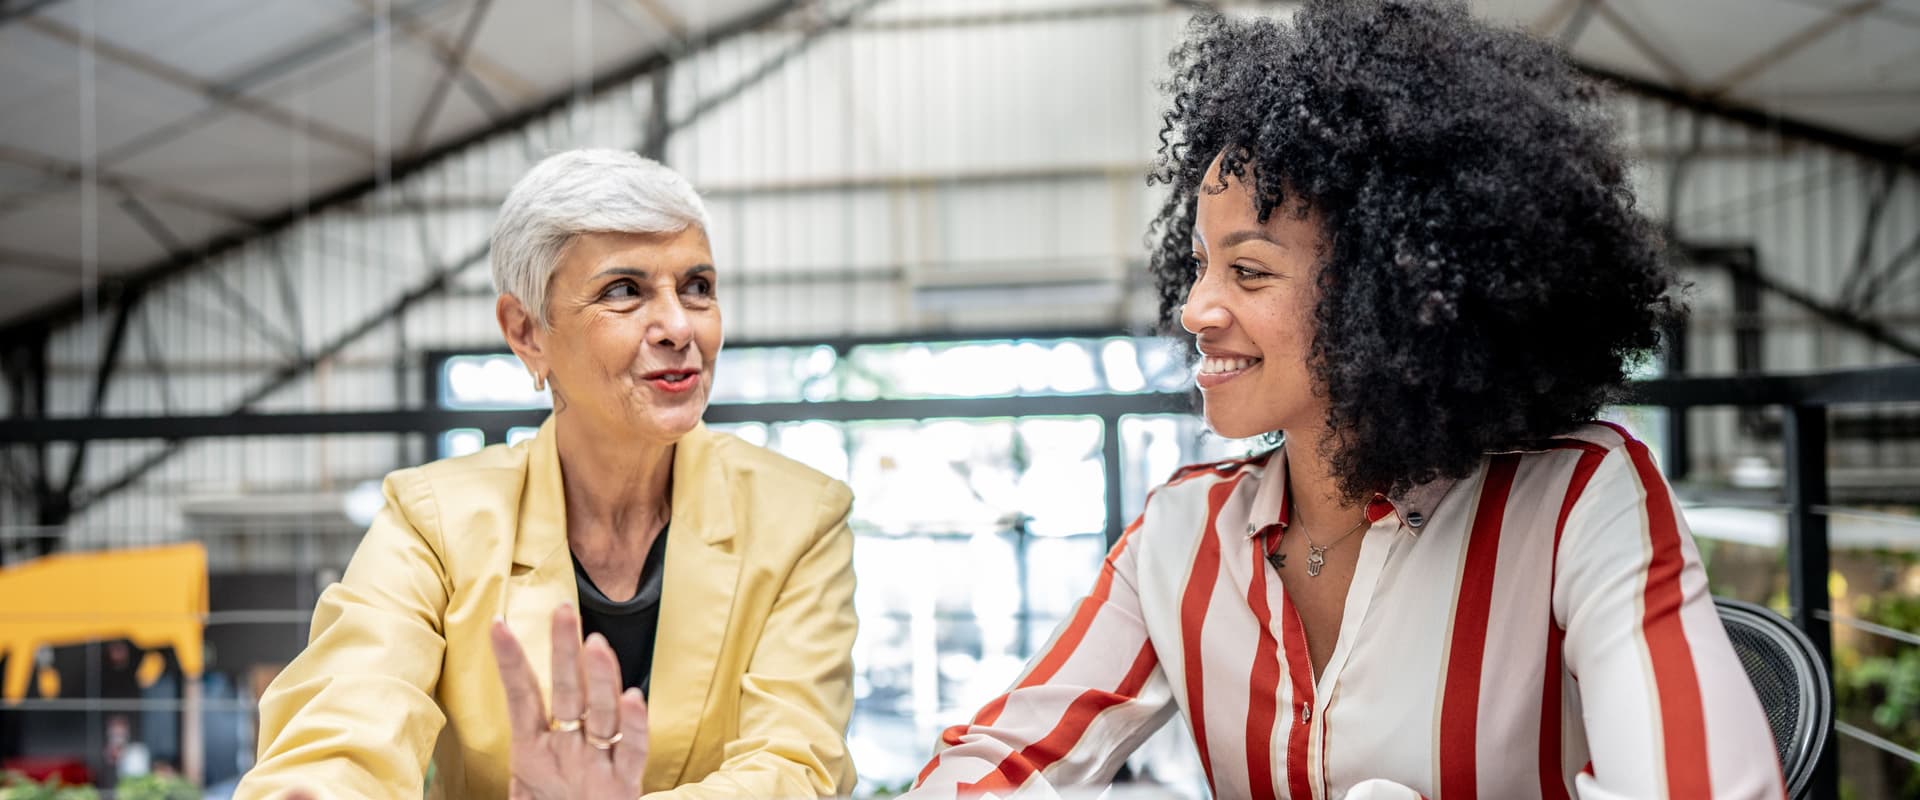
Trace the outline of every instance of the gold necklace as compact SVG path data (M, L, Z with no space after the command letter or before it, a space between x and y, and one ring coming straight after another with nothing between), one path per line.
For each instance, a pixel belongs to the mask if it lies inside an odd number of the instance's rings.
M1346 532L1326 546L1317 545L1303 524L1300 532L1306 537L1309 548L1309 555L1307 561L1307 573L1309 577L1318 577L1325 564L1325 555L1328 549L1339 544L1366 525L1370 520L1363 514L1362 519Z

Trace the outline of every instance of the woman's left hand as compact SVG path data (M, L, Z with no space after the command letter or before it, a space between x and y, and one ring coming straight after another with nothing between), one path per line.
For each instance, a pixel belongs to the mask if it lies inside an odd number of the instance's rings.
M638 797L648 753L647 708L638 689L620 690L621 672L611 646L597 632L582 645L578 616L570 605L563 605L554 611L552 622L552 717L544 708L539 687L523 650L502 621L494 622L491 640L506 691L512 738L510 796L516 800L583 798L617 798L627 800Z

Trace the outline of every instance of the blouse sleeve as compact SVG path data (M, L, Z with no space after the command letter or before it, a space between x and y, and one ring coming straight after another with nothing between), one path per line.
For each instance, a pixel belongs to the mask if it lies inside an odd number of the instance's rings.
M1007 693L986 704L968 723L948 728L941 737L942 749L926 764L909 796L925 798L965 796L989 792L1005 794L1017 789L1046 796L1052 786L1107 784L1127 756L1173 712L1172 692L1146 631L1135 581L1137 559L1131 541L1146 515L1129 527L1105 560L1094 587L1067 622L1027 666L1026 672Z
M1698 552L1672 493L1644 444L1628 438L1624 445L1606 450L1569 515L1557 558L1553 605L1555 620L1565 630L1564 659L1578 687L1591 763L1575 780L1580 798L1672 797L1703 798L1781 798L1785 791L1766 716L1718 618Z

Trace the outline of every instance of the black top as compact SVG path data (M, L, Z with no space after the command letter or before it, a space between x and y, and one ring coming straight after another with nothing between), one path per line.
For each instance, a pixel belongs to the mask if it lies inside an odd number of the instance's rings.
M576 557L573 561L580 604L583 637L598 631L606 638L619 660L624 688L638 687L644 695L648 692L663 581L664 553L667 542L667 529L663 527L648 553L640 574L638 590L630 600L617 603L610 600L592 581Z

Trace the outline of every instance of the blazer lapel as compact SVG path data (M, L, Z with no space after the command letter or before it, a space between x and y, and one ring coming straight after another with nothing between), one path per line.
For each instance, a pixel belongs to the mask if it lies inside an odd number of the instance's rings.
M651 678L649 711L652 745L643 787L649 792L679 784L704 714L723 643L727 638L741 559L733 545L736 512L725 472L714 452L714 435L702 423L677 442L673 472L672 509L659 622Z
M553 611L562 603L578 605L577 586L567 545L566 524L561 469L557 453L553 416L548 416L530 445L507 586L499 611L525 652L539 685L545 706L551 711L551 619Z

